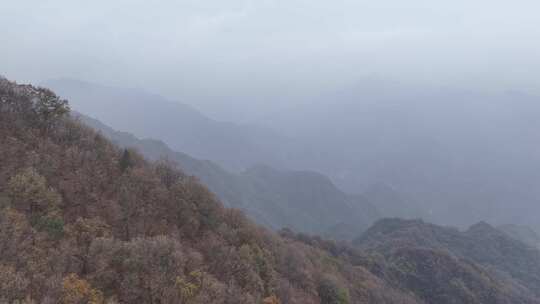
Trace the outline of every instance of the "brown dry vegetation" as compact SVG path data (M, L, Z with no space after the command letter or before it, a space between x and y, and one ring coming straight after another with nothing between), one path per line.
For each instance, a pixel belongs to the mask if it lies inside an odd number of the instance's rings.
M437 234L434 227L414 224L412 230L387 220L379 222L360 240L369 250L284 230L276 234L254 224L238 210L225 208L197 179L183 173L168 161L148 162L135 151L118 148L99 134L70 117L68 103L46 89L14 84L0 77L0 304L61 303L67 304L142 303L162 304L173 303L194 304L198 303L329 304L364 303L380 304L447 303L539 303L535 290L540 274L537 270L539 253L533 249L479 226L463 235L449 231ZM471 240L482 240L478 246L469 246Z
M68 104L46 89L19 85L0 78L0 303L315 303L416 303L414 297L395 290L365 269L334 258L322 249L276 235L250 222L240 211L224 208L209 191L194 178L184 174L166 162L147 163L136 151L119 149L99 134L70 118Z

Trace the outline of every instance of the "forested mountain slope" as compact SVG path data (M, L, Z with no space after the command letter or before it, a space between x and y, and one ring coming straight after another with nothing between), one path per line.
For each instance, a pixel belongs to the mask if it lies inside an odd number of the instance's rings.
M209 159L230 170L240 170L259 162L276 164L280 163L281 153L278 148L287 143L286 139L274 133L268 129L257 126L215 121L187 104L170 101L158 95L149 93L139 89L128 89L111 87L70 79L58 79L45 82L46 86L51 88L64 98L68 98L75 109L80 112L98 119L109 126L117 130L128 131L139 137L161 139L175 151L181 151L199 159Z
M355 245L366 251L379 254L391 261L399 261L405 266L404 275L411 277L418 275L417 280L424 275L430 278L442 270L437 267L429 268L423 268L424 273L419 275L416 271L421 267L427 267L423 264L409 265L411 261L411 255L420 255L427 259L431 259L440 254L445 256L449 260L459 264L462 262L471 267L484 268L483 273L489 273L494 277L502 281L506 281L505 285L510 290L510 286L523 295L534 297L540 296L540 251L533 247L514 238L484 222L473 225L467 230L462 232L454 228L443 227L427 223L420 220L384 219L377 222L360 237L355 240ZM441 273L436 276L448 275Z
M538 154L540 102L538 97L515 93L485 94L446 88L417 87L378 80L364 79L356 85L313 97L302 104L297 100L290 100L291 108L268 112L267 125L270 129L232 123L223 123L212 120L187 105L168 101L163 98L135 89L120 89L71 80L47 81L62 96L70 98L78 111L96 118L117 130L128 131L138 136L162 140L174 150L181 151L199 159L208 159L231 171L239 171L260 163L284 170L313 170L328 176L338 187L348 193L360 194L373 189L372 184L384 183L408 199L408 213L398 212L387 216L413 215L434 223L465 227L484 219L498 225L511 223L527 225L538 230L538 198L540 194L540 158ZM517 208L506 208L511 201ZM262 120L252 119L256 125Z
M254 166L239 173L233 173L210 161L198 160L184 153L174 151L161 141L148 139L140 139L128 133L116 131L97 120L83 115L78 115L81 121L97 130L117 144L123 147L134 148L150 159L157 160L165 158L175 162L185 173L198 177L227 206L241 209L259 223L274 229L289 228L299 232L314 234L324 234L328 237L339 239L350 239L366 229L381 216L376 207L363 196L355 196L347 194L338 189L328 178L314 172L277 170L267 166ZM397 200L397 195L390 197L377 198L377 203L383 204L388 200ZM396 206L395 208L406 209L406 206ZM343 230L336 228L343 226ZM383 191L379 191L381 197Z
M413 295L407 295L391 287L362 267L353 267L344 260L334 259L323 250L288 239L281 238L253 224L238 211L224 208L206 188L193 179L162 162L149 163L137 154L114 146L100 135L69 118L67 105L49 90L19 85L0 79L0 253L0 297L2 302L22 301L26 303L309 303L419 303Z
M526 288L498 275L473 262L464 262L446 252L409 246L401 247L396 259L386 259L375 252L359 250L346 245L284 231L278 235L252 223L238 210L224 208L214 196L195 179L174 168L167 161L149 162L135 152L117 147L101 135L70 118L68 104L46 89L18 85L0 78L0 253L0 303L63 303L67 304L138 303L229 303L293 304L297 303L330 304L361 303L379 304L448 303L540 303ZM499 236L494 233L483 245L491 251ZM477 227L468 233L485 235L483 227ZM477 252L467 252L476 258ZM518 245L516 253L523 253Z
M299 139L298 144L305 147L294 160L296 165L319 171L330 177L341 188L349 192L368 187L376 182L383 182L414 200L420 210L430 214L428 221L446 225L466 227L483 220L499 225L507 223L522 224L540 230L538 219L540 190L540 156L538 143L540 139L540 97L514 92L478 92L448 87L417 86L374 78L360 80L355 84L314 97L301 105L292 101L290 108L268 115L268 125L284 135ZM510 201L514 208L508 208Z
M497 227L497 229L504 232L508 235L529 245L540 249L540 235L535 231L529 227L520 225L511 224L502 225Z

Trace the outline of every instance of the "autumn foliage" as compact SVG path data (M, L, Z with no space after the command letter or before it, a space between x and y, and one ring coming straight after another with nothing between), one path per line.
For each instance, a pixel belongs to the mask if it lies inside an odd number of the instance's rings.
M49 90L15 84L0 78L0 303L232 303L263 303L267 304L308 303L417 303L415 297L392 288L361 266L352 266L347 260L336 258L326 250L272 233L252 223L240 211L224 208L210 192L195 178L187 176L168 162L147 163L136 151L119 149L97 133L70 118L68 104Z

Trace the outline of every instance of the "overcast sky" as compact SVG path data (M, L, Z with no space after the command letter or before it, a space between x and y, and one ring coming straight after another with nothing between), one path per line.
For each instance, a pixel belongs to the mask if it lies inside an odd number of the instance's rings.
M210 98L223 103L253 101L259 96L273 97L328 90L355 83L367 75L406 82L496 90L521 90L540 93L540 2L536 0L457 0L449 1L427 0L333 0L178 0L174 1L130 0L2 0L0 4L0 73L14 80L38 82L51 78L69 77L109 84L143 88L196 105Z

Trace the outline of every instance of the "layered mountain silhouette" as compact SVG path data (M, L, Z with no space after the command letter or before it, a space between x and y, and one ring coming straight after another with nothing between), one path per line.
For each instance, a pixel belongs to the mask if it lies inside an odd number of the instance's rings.
M341 188L349 192L365 189L378 182L385 183L414 202L421 211L430 215L429 220L441 224L465 227L482 220L488 220L494 224L519 223L540 229L536 216L539 212L540 153L538 153L540 105L540 97L514 92L484 93L448 88L406 85L378 79L363 79L358 84L314 97L303 104L293 102L290 108L268 117L265 124L286 135L298 139L305 148L295 159L295 164L319 171L330 177Z
M68 104L49 90L13 83L0 78L0 253L0 303L191 303L198 304L355 303L368 299L372 303L422 303L417 297L389 286L382 280L363 267L355 267L342 259L338 270L331 254L323 249L277 235L251 222L238 210L224 208L214 195L195 179L172 167L166 162L148 162L140 154L114 145L100 134L70 118Z
M0 78L0 253L0 303L135 303L306 304L310 303L437 304L469 303L474 304L540 303L540 252L535 248L484 222L472 226L466 231L429 224L420 220L384 219L378 221L350 245L303 234L286 229L276 234L251 222L238 210L225 208L213 194L195 178L173 167L168 160L150 161L135 151L114 145L101 134L83 125L69 114L68 104L49 90L15 83ZM327 178L312 172L281 171L264 166L247 170L244 175L265 184L261 192L283 193L283 201L309 199L312 203L297 206L307 209L326 205L326 199L342 196ZM136 143L149 143L148 153L158 156L169 148L154 141L140 141L128 134L116 132L117 136L129 138ZM194 167L206 163L192 159ZM352 201L342 201L350 206Z
M437 226L419 220L383 219L376 223L354 241L355 245L363 250L379 254L399 268L389 270L401 272L397 274L417 281L413 288L420 288L427 291L426 296L433 301L446 301L438 297L446 297L447 294L462 294L464 303L471 301L467 295L470 291L465 280L472 280L481 285L487 284L493 288L497 288L494 282L499 279L506 286L513 286L516 292L529 297L538 297L540 293L540 250L531 246L484 222L478 223L463 231L454 228ZM480 302L490 303L495 300L484 299ZM431 284L426 279L430 279L439 278ZM481 275L472 273L477 269ZM486 273L491 279L486 280Z
M280 164L280 157L279 148L287 141L268 129L252 125L242 125L212 120L189 105L170 101L158 95L148 93L140 89L127 89L112 87L70 79L47 80L44 85L53 89L61 96L70 100L72 105L77 111L98 119L109 126L117 130L125 130L142 138L154 138L162 140L175 150L182 151L200 159L209 159L228 169L239 170L256 163L265 163Z
M161 141L148 139L139 139L129 133L116 131L95 119L77 113L76 116L83 122L99 131L114 142L123 147L134 148L150 159L157 160L165 158L176 163L186 173L197 177L215 193L226 206L242 209L259 223L273 229L289 228L299 232L314 234L323 234L329 237L339 239L349 239L367 228L377 219L381 217L376 207L363 196L346 194L340 190L326 177L318 173L306 171L287 171L279 170L263 165L253 166L239 173L233 173L210 161L196 159L184 153L174 151ZM397 194L392 192L393 197L388 199L397 199ZM384 200L378 197L377 202L381 204Z
M377 80L365 80L357 85L319 96L303 103L294 101L288 110L272 111L264 122L265 127L213 121L188 105L173 102L137 89L120 89L71 80L57 80L46 82L61 95L70 99L78 111L96 118L115 129L129 132L140 138L153 138L161 140L174 150L183 152L198 159L210 160L227 170L237 173L258 164L263 164L285 171L317 171L330 178L334 184L348 193L364 194L373 190L373 185L386 185L399 194L406 211L400 210L390 216L420 217L437 223L465 227L481 220L488 220L498 225L506 223L524 224L539 230L537 221L540 173L537 130L540 126L537 118L540 114L538 97L513 92L494 94L484 94L447 88L419 88Z
M496 228L506 233L510 236L523 242L531 246L535 247L540 248L540 235L534 230L527 226L511 224L507 224L505 225L501 225Z

